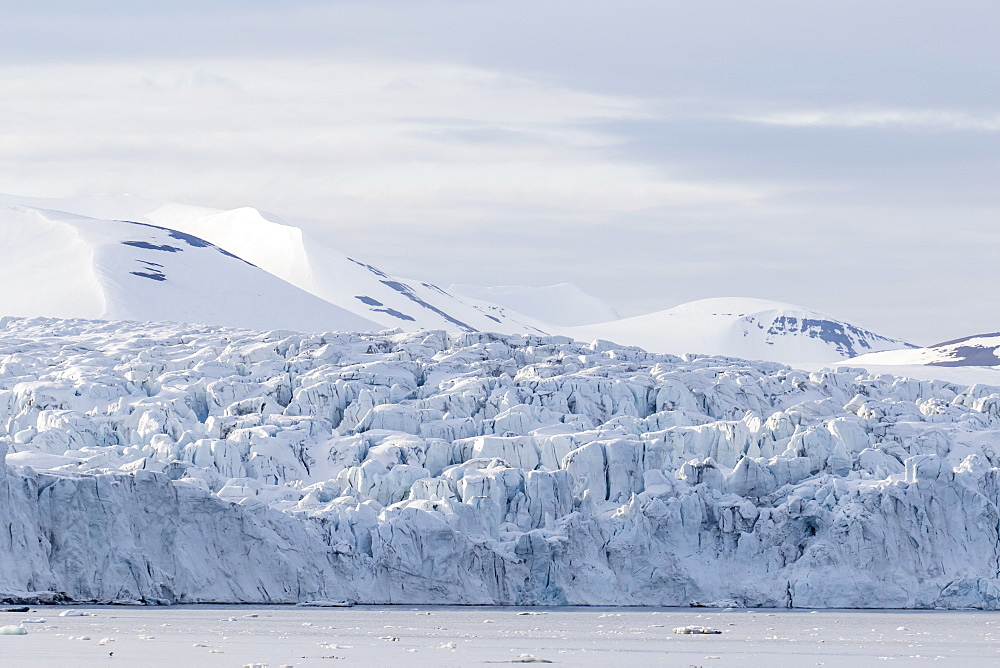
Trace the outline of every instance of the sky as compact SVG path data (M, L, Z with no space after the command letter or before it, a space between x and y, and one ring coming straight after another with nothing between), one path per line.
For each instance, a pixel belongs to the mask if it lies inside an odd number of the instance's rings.
M395 274L447 284L541 285L570 281L632 316L707 297L747 296L800 304L920 345L1000 329L996 295L1000 290L1000 85L1000 5L992 1L689 2L620 0L273 2L258 0L39 1L0 11L0 192L43 197L117 193L223 208L253 206L312 231L341 250Z

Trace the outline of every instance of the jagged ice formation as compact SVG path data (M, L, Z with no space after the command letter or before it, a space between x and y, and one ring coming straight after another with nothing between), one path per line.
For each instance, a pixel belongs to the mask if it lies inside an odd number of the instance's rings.
M1000 607L998 528L1000 388L909 380L847 368L806 373L782 365L720 357L660 355L598 341L587 345L559 337L430 332L403 334L305 334L163 324L7 318L0 320L0 501L0 597L23 600L288 602L327 598L376 603L441 603L721 605L821 607Z

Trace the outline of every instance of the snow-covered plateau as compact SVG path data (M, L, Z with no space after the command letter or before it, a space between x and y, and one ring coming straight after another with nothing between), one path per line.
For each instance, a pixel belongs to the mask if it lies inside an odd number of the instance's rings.
M168 324L7 318L0 319L0 513L0 596L7 600L430 603L844 607L999 608L1000 388L903 379L850 367L802 372L777 363L708 356L655 354L603 342L582 344L565 337L433 331L399 334L298 333Z

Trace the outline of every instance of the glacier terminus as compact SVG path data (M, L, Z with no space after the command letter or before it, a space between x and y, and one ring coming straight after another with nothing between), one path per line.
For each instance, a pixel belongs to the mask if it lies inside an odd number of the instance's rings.
M660 354L598 340L584 344L562 336L443 331L309 334L199 325L8 317L0 319L0 453L0 595L6 601L296 602L662 605L961 608L1000 608L998 524L1000 389L912 380L840 365L806 373L778 363L696 354Z

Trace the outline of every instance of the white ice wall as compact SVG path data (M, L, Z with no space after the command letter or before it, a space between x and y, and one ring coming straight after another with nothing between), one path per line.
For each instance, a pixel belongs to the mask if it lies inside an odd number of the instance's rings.
M0 591L9 599L63 595L74 600L287 601L333 598L378 603L707 604L818 607L997 607L1000 389L873 376L855 368L809 374L776 364L707 357L680 358L602 344L585 345L558 338L429 332L405 335L294 334L77 321L7 320L0 331L0 446L8 451L0 491Z

